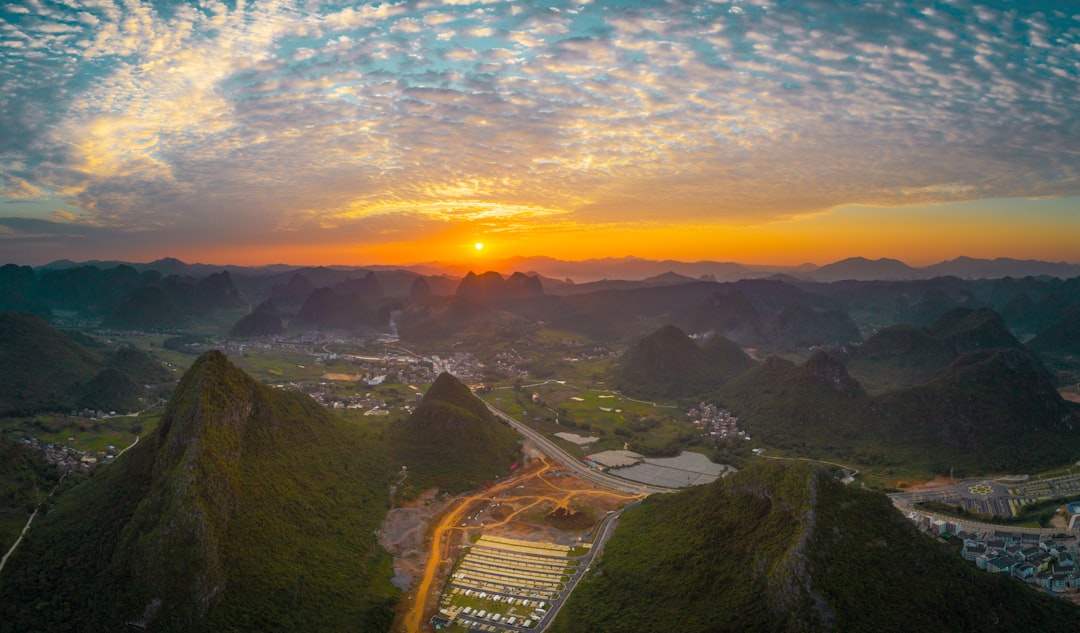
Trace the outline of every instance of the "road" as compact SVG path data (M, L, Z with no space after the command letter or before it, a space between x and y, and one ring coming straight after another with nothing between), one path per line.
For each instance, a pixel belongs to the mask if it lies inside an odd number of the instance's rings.
M17 539L6 554L0 560L0 571L2 571L9 558L15 551L20 544L26 532L27 532L38 513L38 508L35 508L34 512L30 516L28 520Z
M597 471L587 466L561 448L542 434L498 409L491 404L487 404L490 411L533 442L544 452L583 479L596 485L632 494L649 494L673 492L673 489L660 487L634 482Z
M405 631L409 633L417 633L423 630L424 616L430 602L432 586L441 565L448 562L445 558L444 551L448 534L466 513L474 502L489 499L493 496L520 483L523 478L519 476L505 480L494 486L477 492L456 502L439 518L432 532L430 555L411 610L407 612L403 622ZM531 478L539 474L530 472L524 477Z
M613 532L618 518L623 510L619 510L609 515L602 521L589 553L583 559L571 580L557 599L552 602L552 606L549 612L537 627L537 633L542 633L554 622L557 615L578 583L588 571L592 563L601 556L604 546Z

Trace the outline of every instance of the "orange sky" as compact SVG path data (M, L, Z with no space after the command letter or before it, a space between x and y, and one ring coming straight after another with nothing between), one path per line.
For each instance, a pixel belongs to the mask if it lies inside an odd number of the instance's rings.
M1080 213L1071 212L1076 200L1027 201L1021 200L926 205L899 209L854 206L788 220L740 226L709 224L662 224L657 222L597 227L518 226L510 229L491 223L448 222L438 230L395 241L373 240L349 241L349 234L315 244L289 243L216 246L211 244L173 254L187 261L255 265L271 263L322 265L408 264L437 261L483 267L485 263L512 257L541 255L572 261L592 258L633 256L648 259L735 261L750 264L796 265L806 263L823 264L852 256L897 258L914 266L927 265L961 256L988 258L1002 257L1080 262ZM480 252L473 246L478 241L486 246ZM1028 218L1019 223L1015 216Z

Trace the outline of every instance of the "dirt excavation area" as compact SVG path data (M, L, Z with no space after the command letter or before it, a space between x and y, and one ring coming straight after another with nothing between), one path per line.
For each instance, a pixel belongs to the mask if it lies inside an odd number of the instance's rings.
M393 555L395 576L392 581L397 588L403 591L408 590L414 578L422 573L429 552L424 549L429 525L436 516L446 509L453 500L440 497L435 490L430 490L420 496L390 510L380 528L378 536L380 544Z
M394 556L395 585L405 593L401 603L402 617L394 630L415 631L428 630L427 620L437 605L437 591L461 552L462 544L484 535L571 546L592 539L592 532L606 514L627 505L641 497L600 488L583 481L540 454L527 460L526 465L515 475L497 480L488 488L449 498L432 490L390 511L379 532L380 543Z

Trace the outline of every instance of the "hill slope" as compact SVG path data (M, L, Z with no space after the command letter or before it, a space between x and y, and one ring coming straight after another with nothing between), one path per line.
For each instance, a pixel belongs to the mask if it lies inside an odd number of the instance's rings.
M445 372L440 374L425 395L421 403L406 420L392 424L388 431L390 450L395 465L405 465L409 471L406 487L414 489L438 488L453 493L475 488L484 482L505 474L516 460L520 450L518 434L489 412L485 404L455 377Z
M48 464L41 453L5 435L0 435L0 552L6 553L18 537L28 517L56 484L60 477L58 469Z
M147 437L115 463L60 498L55 510L43 518L11 562L11 574L0 589L1 630L121 631L126 621L145 621L149 631L324 630L387 630L390 620L390 561L373 536L388 506L386 464L362 433L340 422L306 395L261 387L217 351L201 355L181 380L155 434Z
M1019 349L1022 345L1010 332L999 314L988 308L976 309L956 308L941 315L930 328L913 325L896 325L880 329L847 356L849 370L873 391L880 392L917 385L937 376L961 355L973 351L993 349Z
M74 404L76 390L103 368L103 359L96 353L86 349L36 316L18 312L0 312L0 384L5 385L0 391L0 415L27 414L41 410L57 410L70 409Z
M96 350L88 349L77 341L93 342L90 338L77 333L69 334L57 330L38 317L26 313L0 312L0 385L0 415L27 415L41 411L65 411L75 408L130 411L140 409L150 402L148 391L141 385L171 380L171 375L156 359L137 349L124 347L107 356Z
M691 395L717 388L735 376L753 366L753 360L732 342L719 335L712 336L702 348L679 328L669 324L633 342L624 354L617 378L620 387L632 395L670 398Z
M886 459L903 461L907 466L946 473L953 466L968 473L1021 472L1071 461L1070 455L1080 450L1080 423L1075 408L1061 399L1044 368L1024 350L975 351L960 357L940 375L924 383L872 397L864 394L858 382L849 376L841 362L821 351L801 366L775 357L732 380L717 393L717 399L739 417L741 425L753 438L773 447L802 450L810 455L847 459L870 465Z
M596 569L572 594L552 629L555 633L678 632L684 633L837 631L847 633L947 631L1074 631L1080 624L1080 607L1036 593L1018 582L984 573L916 530L882 495L846 487L821 472L802 467L760 463L712 484L645 500L640 508L625 512Z

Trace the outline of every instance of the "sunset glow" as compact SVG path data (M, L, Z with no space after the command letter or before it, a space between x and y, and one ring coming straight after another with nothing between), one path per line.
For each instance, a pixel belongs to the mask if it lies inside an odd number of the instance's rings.
M901 0L868 3L767 1L522 3L495 1L340 3L318 2L170 3L73 1L57 5L25 0L0 7L0 251L7 262L42 264L58 258L146 260L166 256L211 263L369 264L540 255L571 259L626 256L773 263L826 262L849 256L895 257L917 265L967 255L1080 261L1080 138L1080 18L1038 2L956 0L939 6Z

